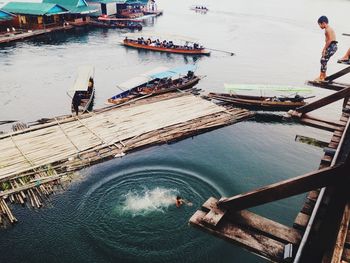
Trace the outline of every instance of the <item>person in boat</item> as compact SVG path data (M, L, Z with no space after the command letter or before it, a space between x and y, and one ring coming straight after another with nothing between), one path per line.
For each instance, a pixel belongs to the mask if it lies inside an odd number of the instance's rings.
M128 37L126 36L124 40L124 42L127 42L128 41Z
M92 77L89 78L88 89L88 94L91 95L93 91L94 83L94 81Z
M81 96L80 92L76 91L78 92L75 92L75 93L72 100L73 108L76 114L77 116L79 112L79 107L81 103Z
M336 52L338 48L337 47L336 35L334 30L329 26L329 21L327 17L325 16L321 16L318 20L318 24L320 28L325 30L325 43L324 47L322 51L322 56L320 61L321 65L320 73L319 77L314 80L316 81L324 81L326 77L327 65L327 64L329 60Z
M193 77L194 76L194 72L192 71L188 71L187 75L187 79L188 77L189 79Z
M350 47L342 58L337 61L340 63L345 63L343 62L347 63L350 63Z

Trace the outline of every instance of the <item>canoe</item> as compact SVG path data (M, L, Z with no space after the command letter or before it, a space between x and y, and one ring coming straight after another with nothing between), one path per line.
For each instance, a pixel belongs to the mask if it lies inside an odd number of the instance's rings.
M210 55L210 51L209 51L204 48L193 49L177 48L169 48L157 46L153 46L144 44L141 44L137 43L137 40L126 39L121 43L125 46L134 48L138 49L154 51L172 53L190 55Z
M235 106L254 110L271 111L288 111L305 105L306 103L304 100L305 98L301 96L289 97L274 97L258 96L242 95L222 93L209 93L207 97L217 100L231 104Z
M76 113L78 116L78 113L84 113L92 110L95 93L94 80L94 68L91 66L84 66L79 68L78 76L73 87L67 92L68 96L72 98L71 109L72 113Z
M195 75L194 76L195 65L187 65L187 66L171 69L161 68L161 70L154 69L152 73L145 73L139 76L129 80L117 86L124 91L108 99L108 103L115 104L119 104L124 103L133 99L144 97L153 96L178 90L186 90L191 88L197 84L201 78Z

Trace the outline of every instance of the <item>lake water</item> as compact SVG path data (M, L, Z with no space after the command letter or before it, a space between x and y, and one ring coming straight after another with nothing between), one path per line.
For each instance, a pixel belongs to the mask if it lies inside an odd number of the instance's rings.
M82 179L70 185L66 191L53 196L50 205L38 210L15 207L14 212L19 221L17 225L0 231L0 262L209 262L265 262L242 249L188 226L188 220L208 197L229 196L317 169L323 149L294 142L295 135L299 134L327 140L331 134L293 123L285 123L276 118L263 116L254 121L246 121L172 144L149 148L81 171ZM74 84L77 66L84 64L95 65L96 107L103 107L106 99L119 92L115 85L158 66L174 67L196 62L199 75L207 75L197 87L207 91L223 92L225 83L273 84L304 86L305 80L318 76L319 63L324 37L316 22L320 15L326 14L338 34L339 50L329 65L329 73L341 69L335 62L350 45L350 38L343 37L340 33L349 32L347 10L350 1L297 0L293 1L267 0L224 0L219 2L211 0L198 2L161 0L157 3L164 11L164 15L148 21L143 32L159 35L163 33L194 37L210 48L233 51L236 57L214 51L210 57L195 58L168 54L141 52L123 47L118 44L124 37L119 30L83 29L13 44L0 48L0 106L0 120L14 119L26 122L34 121L40 118L66 114L70 112L70 100L65 91ZM255 208L250 210L291 227L306 195L302 195ZM330 119L335 119L341 105L336 103L316 113ZM204 15L188 10L193 3L207 5L211 11ZM193 206L175 207L173 201L177 194L193 202ZM311 95L324 96L328 91L312 88Z

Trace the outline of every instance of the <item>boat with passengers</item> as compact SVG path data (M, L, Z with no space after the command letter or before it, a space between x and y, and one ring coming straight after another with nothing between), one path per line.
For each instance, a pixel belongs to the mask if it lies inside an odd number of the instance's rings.
M165 67L160 67L148 72L142 74L118 85L117 86L122 92L108 99L108 103L113 104L120 104L135 99L139 99L143 97L158 95L164 93L171 92L179 90L185 90L190 89L194 86L200 81L201 77L195 75L194 73L196 69L196 65L185 65L187 66L178 67L170 69Z
M146 36L144 35L138 36L134 34L125 35L125 39L121 42L125 46L145 50L163 52L179 54L192 55L210 55L211 52L194 40L187 38L181 37L176 39L175 41L176 36L169 36L167 41L164 37ZM174 40L168 40L173 38Z

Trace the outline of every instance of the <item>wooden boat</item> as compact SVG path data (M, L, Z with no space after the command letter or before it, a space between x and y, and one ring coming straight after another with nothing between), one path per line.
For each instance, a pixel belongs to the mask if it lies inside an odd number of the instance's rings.
M229 103L239 107L255 110L272 111L286 111L300 107L305 105L307 103L303 100L308 98L297 95L294 97L272 97L258 96L242 95L222 93L209 93L207 97L217 100Z
M175 45L172 47L165 47L161 45L158 46L153 43L149 45L144 43L140 43L140 41L131 39L125 38L122 44L128 47L130 47L138 49L154 51L172 53L190 55L210 55L210 51L209 51L202 47L195 48L191 47L192 48L180 45Z
M96 20L92 20L90 21L90 25L103 28L110 28L125 29L136 30L141 31L143 27L142 26L141 21L142 23L142 20L132 19L114 18L110 17L100 17Z
M140 98L144 96L149 97L146 95L152 96L175 91L178 90L184 90L189 89L196 85L201 78L198 76L194 75L195 66L191 65L187 65L189 66L180 67L169 70L163 70L166 68L159 68L127 81L117 86L124 91L108 99L108 103L115 104L119 104L124 103L133 99Z
M200 6L196 5L198 6L192 6L190 9L194 11L199 12L205 13L209 11L210 10L206 7L204 6Z
M67 92L68 96L72 98L71 109L72 113L76 113L78 116L78 113L84 113L92 110L93 106L93 102L95 93L94 80L94 68L91 66L84 66L79 68L78 76L73 87Z

